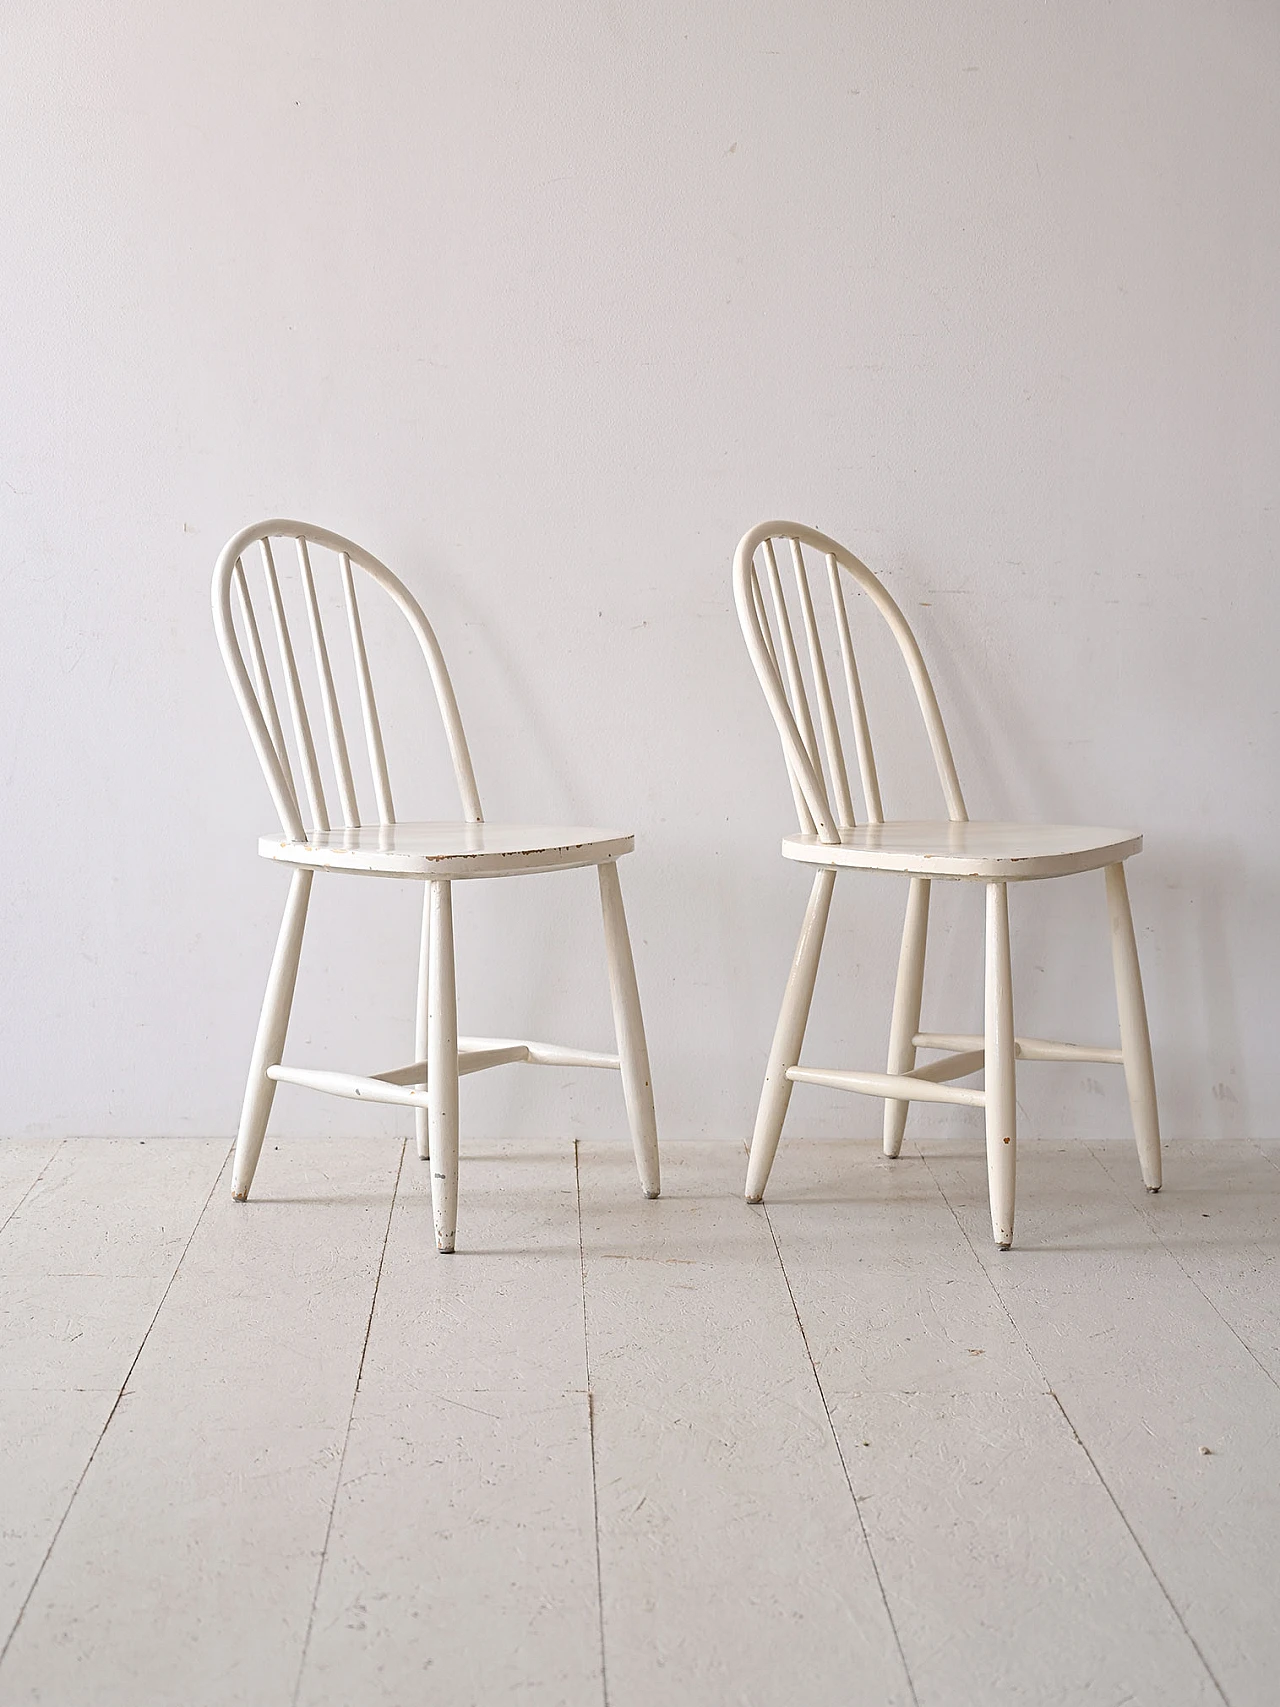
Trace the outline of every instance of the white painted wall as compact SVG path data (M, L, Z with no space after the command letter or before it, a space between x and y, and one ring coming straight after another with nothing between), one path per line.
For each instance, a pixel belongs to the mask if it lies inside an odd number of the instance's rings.
M252 851L272 813L213 648L206 582L223 539L256 515L299 513L366 540L420 591L451 659L488 813L635 825L641 850L624 866L665 1134L745 1135L807 881L775 852L791 811L781 761L730 610L729 561L738 535L764 513L793 514L839 534L886 575L932 661L973 813L1140 823L1149 849L1132 871L1168 1133L1277 1133L1276 727L1280 12L1261 0L874 4L245 4L182 6L5 6L3 55L0 559L3 563L3 1129L13 1133L230 1133L285 880ZM592 879L582 874L470 890L458 900L464 1025L594 1042L609 1035ZM416 891L320 880L293 1039L294 1057L378 1068L409 1057ZM1014 896L1024 1029L1105 1038L1113 1029L1100 876ZM839 896L811 1058L875 1066L883 1050L902 891L896 880L848 880ZM472 1132L623 1131L612 1079L514 1070L466 1085L463 1116ZM1046 1066L1023 1074L1026 1131L1116 1135L1127 1121L1119 1075ZM979 899L943 893L926 1023L978 1024ZM282 1091L280 1132L396 1129L395 1116ZM876 1132L880 1105L812 1090L793 1102L793 1130ZM917 1111L937 1127L971 1115Z

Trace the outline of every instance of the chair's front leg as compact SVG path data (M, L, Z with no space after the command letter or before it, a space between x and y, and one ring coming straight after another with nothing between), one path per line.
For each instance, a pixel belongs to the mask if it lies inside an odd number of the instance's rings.
M247 1200L263 1143L277 1083L267 1076L267 1068L280 1065L289 1021L313 877L313 871L295 867L264 997L243 1103L234 1156L232 1189L235 1200Z
M431 889L429 884L424 886L414 1038L414 1061L427 1060L428 1046L429 977L431 930ZM415 1109L414 1113L417 1154L421 1160L428 1160L430 1155L429 1118L426 1109Z
M836 874L833 867L817 871L790 971L770 1053L750 1151L745 1194L748 1202L761 1202L779 1142L792 1088L787 1071L798 1063L814 990Z
M995 1242L1000 1249L1009 1249L1013 1240L1016 1168L1016 1066L1007 888L1003 882L990 882L986 894L985 1015L985 1098L986 1138L991 1218Z
M598 870L611 996L624 1093L638 1173L646 1197L657 1198L660 1191L660 1168L655 1113L648 1054L635 970L616 863L611 860L598 865Z
M930 895L930 879L912 876L904 924L891 1024L887 1068L888 1073L898 1075L911 1071L916 1061L915 1035L919 1031ZM886 1157L895 1158L900 1154L910 1103L905 1100L885 1099L882 1148Z
M1159 1192L1162 1182L1162 1166L1156 1089L1147 1017L1136 942L1123 863L1107 866L1105 873L1122 1052L1132 1119L1142 1175L1148 1191Z
M431 880L428 885L430 945L427 1011L427 1078L429 1148L434 1226L438 1252L454 1252L457 1214L459 1121L458 1066L458 1041L451 885L449 881Z

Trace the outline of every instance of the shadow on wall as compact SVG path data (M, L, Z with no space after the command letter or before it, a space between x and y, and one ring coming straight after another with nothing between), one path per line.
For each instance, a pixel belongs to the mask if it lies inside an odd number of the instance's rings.
M1170 1136L1264 1137L1270 1134L1243 1129L1244 1112L1250 1105L1249 1071L1240 1046L1241 1029L1234 959L1227 932L1225 897L1249 893L1255 917L1275 918L1280 899L1277 875L1256 862L1250 867L1225 839L1163 838L1151 861L1142 946L1148 961L1149 1002L1158 1018L1152 1025L1164 1046L1158 1065L1163 1117ZM1207 1062L1226 1063L1226 1076L1208 1086L1200 1077ZM1190 1131L1178 1111L1196 1108L1204 1132Z
M504 685L507 712L516 707L521 745L537 755L556 783L556 801L549 800L536 814L551 822L564 815L569 822L594 823L594 814L582 804L584 779L572 753L556 740L556 734L541 710L547 684L524 664L528 650L517 645L511 631L512 624L497 595L485 601L477 596L477 579L466 580L444 568L432 569L447 586L456 634L440 638L447 659L463 654L466 642L482 637L488 661L485 673ZM488 817L497 822L513 815L513 809L486 787L484 763L473 754L481 802ZM469 710L460 697L460 710L469 735L472 728L489 728L476 705ZM455 676L461 673L451 664Z

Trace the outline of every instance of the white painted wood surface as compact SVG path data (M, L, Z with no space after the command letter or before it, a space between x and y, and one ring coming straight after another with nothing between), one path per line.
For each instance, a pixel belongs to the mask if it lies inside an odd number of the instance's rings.
M475 1257L441 1265L423 1261L434 1234L427 1172L407 1164L401 1179L317 1599L299 1700L303 1707L364 1702L401 1704L437 1697L478 1704L509 1698L541 1704L602 1702L590 1416L586 1377L576 1171L571 1144L470 1146L464 1157Z
M1014 1037L1014 1050L1017 1058L1035 1061L1088 1062L1123 1064L1123 1053L1120 1047L1066 1043L1030 1037ZM936 1033L916 1033L914 1041L917 1047L950 1051L960 1054L984 1050L984 1034Z
M155 1143L69 1140L55 1143L0 1142L0 1202L8 1208L0 1226L0 1651L11 1637L49 1549L53 1544L228 1153L225 1142ZM0 1679L0 1700L9 1687Z
M919 1030L931 889L928 878L912 877L909 887L890 1026L887 1073L897 1075L912 1071L916 1063L916 1035ZM895 1158L900 1154L909 1107L907 1100L886 1099L883 1120L883 1147L886 1157Z
M274 1099L276 1081L271 1070L280 1064L293 1000L313 878L311 873L300 869L292 874L284 913L271 965L251 1058L238 1131L232 1175L232 1193L237 1200L246 1201L254 1177Z
M793 959L770 1052L750 1150L745 1195L749 1203L761 1201L779 1143L794 1081L791 1075L797 1065L809 1014L829 915L835 877L834 871L822 870L816 873Z
M603 1146L579 1146L587 1342L595 1424L604 1648L610 1707L646 1707L657 1700L711 1705L735 1699L835 1707L852 1699L889 1706L911 1700L907 1678L767 1222L726 1191L737 1155L729 1146L668 1146L666 1194L650 1213L628 1196L624 1158Z
M415 1061L425 1062L427 1057L430 968L431 892L429 886L423 889L419 960L416 989L414 1032L414 1047ZM416 1149L418 1160L429 1160L429 1129L427 1111L425 1107L415 1110L414 1120Z
M539 871L572 869L609 862L633 850L635 836L616 831L568 827L494 823L418 822L313 832L299 842L266 835L259 840L259 855L277 862L312 869L409 879L438 878L480 879Z
M984 1000L985 1116L989 1195L993 1239L999 1249L1009 1250L1013 1239L1016 1167L1016 1054L1014 1040L1012 979L1007 886L994 881L986 886L986 927Z
M1180 1704L1217 1701L1205 1670L1049 1389L1035 1346L1018 1332L980 1266L930 1168L914 1152L889 1165L871 1145L801 1142L782 1151L768 1212L817 1375L827 1398L919 1701L969 1704L1118 1701ZM976 1147L967 1163L975 1203L982 1204L983 1162Z
M1158 1202L1117 1164L1113 1145L1097 1144L1094 1152L1119 1189L1146 1220L1154 1235L1274 1381L1280 1384L1280 1243L1275 1236L1275 1221L1280 1208L1280 1148L1203 1140L1178 1142L1175 1152L1178 1173Z
M1162 1201L1136 1185L1148 1213L1116 1185L1120 1158L1106 1145L1107 1163L1084 1167L1079 1145L1024 1145L1024 1169L1036 1184L1022 1206L1022 1243L1033 1257L1025 1266L997 1256L978 1235L986 1213L968 1160L952 1151L928 1157L928 1166L953 1205L1018 1332L1032 1346L1047 1380L1221 1691L1230 1704L1272 1702L1280 1650L1275 1583L1280 1514L1280 1387L1177 1257L1180 1237L1213 1253L1238 1243L1223 1205L1259 1179L1256 1168L1247 1166L1229 1192L1196 1181L1195 1156L1172 1146L1170 1175L1184 1201L1178 1230L1160 1237ZM1272 1219L1264 1243L1275 1250L1280 1222ZM1224 1151L1248 1154L1249 1146L1223 1144Z
M734 566L734 594L744 638L779 731L788 768L805 804L808 821L802 813L802 829L829 845L840 846L841 814L832 809L827 780L844 772L843 746L836 718L824 726L825 751L819 752L810 711L805 671L793 639L793 627L776 561L775 542L785 540L791 555L799 603L807 611L811 598L803 548L826 557L834 623L837 627L859 757L871 754L870 734L855 669L847 667L852 655L841 571L868 597L891 632L907 672L926 733L949 820L959 824L968 816L936 695L916 639L897 604L872 571L839 542L802 524L770 520L751 529L738 544ZM821 684L829 679L820 624L805 623L810 681ZM862 767L866 818L873 824L883 819L874 762ZM762 553L771 600L771 613L762 595L755 559L758 549ZM774 642L770 624L776 624L780 646ZM777 667L780 654L785 664L785 676Z
M427 1081L428 1153L431 1175L436 1246L440 1253L452 1253L455 1247L458 1183L459 1106L458 1035L451 884L433 879L429 887L431 957L429 969L427 1011Z
M396 1141L273 1143L253 1215L229 1201L225 1144L77 1143L20 1155L0 1144L0 1182L44 1175L0 1231L6 1312L0 1347L0 1707L267 1703L558 1701L570 1707L726 1702L1088 1707L1127 1700L1145 1707L1270 1707L1280 1656L1274 1591L1280 1524L1280 1151L1231 1142L1170 1146L1168 1187L1148 1195L1126 1146L1022 1143L1018 1258L990 1250L984 1147L977 1133L885 1159L878 1142L794 1142L780 1151L767 1206L741 1203L736 1145L668 1145L663 1199L642 1200L625 1143L462 1144L473 1245L446 1264L434 1261L431 1175Z
M884 1098L883 1151L890 1160L900 1154L911 1100L949 1102L985 1109L992 1233L998 1249L1009 1250L1013 1239L1016 1166L1016 1060L1085 1059L1124 1065L1142 1176L1153 1192L1162 1183L1156 1087L1124 861L1142 849L1142 835L1122 828L970 820L934 690L920 648L900 608L871 570L836 540L800 524L769 520L749 530L736 549L733 574L735 601L748 652L778 730L801 828L782 840L783 857L817 867L818 873L787 983L759 1102L747 1169L746 1200L761 1202L781 1136L792 1083L814 1084ZM1074 875L1104 868L1121 1034L1120 1049L1045 1043L1037 1053L1020 1048L1014 1032L1007 884ZM906 874L911 880L890 1027L887 1072L812 1065L800 1060L834 877L841 870ZM946 813L945 819L886 821L845 596L845 577L868 598L893 635L924 725ZM919 1031L925 962L930 879L981 881L987 886L985 1029L982 1039ZM833 636L841 658L847 702L843 714L856 748L866 822L856 823L836 699L826 658ZM778 560L778 544L788 546L807 657L802 658ZM820 617L807 567L805 551L824 556L830 616ZM955 1060L916 1068L918 1046L957 1051ZM950 1084L980 1068L986 1079L981 1090Z
M14 1139L0 1144L0 1231L36 1185L65 1140L59 1139Z
M400 1707L436 1699L447 1681L448 1701L477 1706L507 1699L546 1707L602 1699L588 1395L582 1390L555 1396L475 1392L464 1400L436 1391L409 1390L362 1397L347 1442L344 1471L299 1701L300 1707L351 1707L355 1702Z
M315 595L311 552L323 549L337 560L359 686L361 713L369 739L371 683L351 570L357 567L386 593L410 625L430 677L452 761L464 819L479 823L482 813L465 734L442 651L423 610L407 587L385 564L351 540L310 524L275 518L243 529L226 544L215 567L212 588L214 626L227 670L287 838L302 841L305 830L290 752L284 737L246 562L256 546L278 650L278 672L284 681L313 830L328 831L329 816L280 576L271 542L294 541L307 611L307 625L346 818L351 825L362 822L346 757L345 733L328 663L328 648ZM375 751L373 761L379 816L391 821L391 794Z
M792 861L851 869L904 873L935 878L1021 881L1064 876L1108 866L1142 851L1142 837L1134 831L1110 827L982 822L899 821L842 829L837 845L803 833L783 837L782 855Z
M118 1388L163 1297L212 1186L211 1169L222 1164L228 1148L220 1141L163 1142L68 1140L59 1146L0 1232L0 1329L5 1353L0 1359L0 1385L13 1388ZM125 1187L137 1180L144 1182L137 1196Z
M217 1183L226 1149L182 1142L147 1145L143 1159L114 1157L112 1182L69 1181L63 1198L106 1227L128 1225L126 1176L155 1219L168 1211L158 1155L192 1173L199 1192L195 1233L174 1218L166 1241L178 1269L155 1325L143 1323L117 1379L124 1392L76 1496L0 1667L0 1701L143 1707L164 1702L288 1702L299 1667L402 1147L384 1140L286 1147L273 1156L273 1190L261 1193L256 1213L248 1216Z
M353 541L306 523L277 519L245 528L227 543L214 568L212 595L215 630L229 677L281 822L281 834L260 838L259 854L292 869L290 892L268 978L244 1096L232 1178L233 1196L248 1200L279 1081L316 1092L412 1109L417 1157L430 1161L436 1196L436 1244L442 1254L456 1249L459 1074L514 1063L604 1067L620 1072L642 1190L652 1199L660 1190L656 1121L641 1007L616 862L635 847L632 834L618 830L485 823L458 705L439 643L418 602L391 570ZM521 1040L476 1039L460 1065L450 883L588 867L598 867L617 1055ZM313 878L316 871L420 881L426 886L413 1023L415 1059L425 1067L421 1080L401 1069L378 1075L282 1062ZM453 765L462 819L398 823L356 583L357 568L388 596L411 627L431 681ZM367 814L359 800L318 588L316 561L322 553L335 561L374 801ZM313 670L342 824L333 828L286 596L273 542L293 542ZM253 600L254 547L277 650L273 668ZM281 696L290 710L292 749L279 712Z
M1121 1039L1121 1052L1143 1178L1148 1190L1158 1191L1163 1184L1156 1088L1144 995L1136 939L1123 862L1106 867L1107 894Z
M1088 1703L1099 1699L1158 1707L1217 1707L1218 1693L1071 1429L1052 1394L927 1395L882 1393L851 1396L833 1404L833 1419L867 1514L868 1537L884 1578L919 1699L985 1707L992 1703Z
M617 867L611 860L598 865L605 944L619 1061L638 1174L646 1196L653 1199L660 1195L660 1165L653 1088L633 958Z
M867 1071L796 1066L788 1069L787 1076L791 1082L814 1084L892 1099L916 1100L976 1107L985 1107L986 1094L985 1090L937 1082L946 1065L941 1062L925 1072L896 1075ZM980 1064L967 1053L958 1060L963 1073L973 1071ZM749 1201L759 1201L759 1197L749 1196Z

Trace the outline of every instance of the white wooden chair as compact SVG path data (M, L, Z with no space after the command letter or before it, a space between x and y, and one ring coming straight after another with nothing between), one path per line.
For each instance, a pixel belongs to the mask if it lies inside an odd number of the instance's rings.
M616 862L633 848L634 836L620 831L485 823L454 691L435 635L415 597L384 564L347 538L295 521L271 520L246 528L227 544L216 564L212 587L214 620L222 654L281 822L282 834L262 837L259 854L292 867L293 873L251 1061L234 1158L233 1196L246 1200L263 1143L276 1085L279 1081L362 1101L411 1107L415 1112L418 1154L429 1161L438 1251L453 1252L456 1232L460 1075L514 1062L620 1069L639 1176L647 1197L659 1194L659 1158L646 1041ZM618 1053L597 1052L525 1040L457 1036L451 888L454 881L596 866L598 871ZM416 880L425 884L413 1063L371 1076L281 1063L313 877L316 870ZM357 592L357 569L388 593L416 637L434 689L461 801L461 819L442 822L397 822ZM340 587L376 809L370 818L358 802L312 552L324 552ZM341 827L332 827L287 610L290 592L305 607L316 686L328 738ZM282 583L271 541L290 545L297 558L297 588ZM265 595L266 618L260 625L251 590L251 576ZM279 711L282 693L292 728L292 754ZM269 665L262 631L274 631L274 665ZM295 759L306 801L295 782Z
M818 1084L885 1098L883 1142L887 1157L900 1154L910 1100L947 1102L984 1108L992 1227L997 1246L1008 1250L1013 1238L1016 1166L1015 1067L1022 1060L1114 1063L1124 1067L1143 1180L1152 1193L1161 1186L1161 1155L1150 1041L1123 862L1142 847L1141 835L1126 829L969 821L938 704L919 647L900 609L872 572L838 542L806 526L771 520L748 531L735 554L735 601L751 658L780 733L801 831L783 838L783 856L817 868L771 1049L748 1164L746 1199L762 1200L794 1083ZM1105 872L1121 1039L1119 1047L1080 1045L1014 1035L1007 884L1099 869ZM802 1066L800 1059L836 874L846 869L907 874L910 883L885 1072ZM945 803L945 820L886 822L844 596L845 574L871 598L896 640L918 702ZM937 878L982 882L986 887L985 1030L982 1036L919 1030L931 880ZM841 734L841 721L852 729L866 822L856 823ZM784 546L807 662L802 662L774 542ZM840 677L836 692L823 650L823 630L837 643ZM809 578L805 548L822 560L817 598ZM984 1090L954 1084L984 1068ZM939 1058L917 1066L921 1049L939 1053ZM847 718L836 707L840 686L847 701Z

